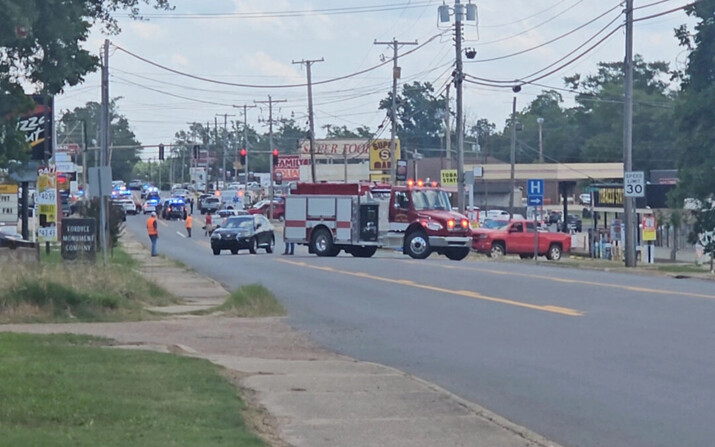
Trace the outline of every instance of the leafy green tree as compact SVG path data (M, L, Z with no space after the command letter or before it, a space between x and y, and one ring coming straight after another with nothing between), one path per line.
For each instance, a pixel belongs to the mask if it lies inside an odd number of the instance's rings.
M682 203L682 198L691 197L698 199L702 209L695 213L695 225L689 241L700 240L704 247L704 251L711 255L711 271L713 267L712 259L715 255L715 239L712 235L715 230L715 208L713 208L713 199L715 195L715 128L712 117L715 100L715 28L715 0L702 0L692 4L686 8L686 13L698 20L692 35L685 25L675 30L681 44L689 50L688 62L684 73L680 73L682 91L678 99L674 115L677 132L677 146L679 150L679 182L677 194ZM709 239L704 236L710 234Z
M418 149L420 152L438 154L440 150L441 137L444 132L443 118L444 112L444 96L435 96L433 87L430 82L421 83L416 81L411 84L403 84L402 91L397 97L397 135L404 151ZM380 101L379 108L387 111L389 116L392 105L392 91L386 98Z
M330 139L347 139L356 138L369 139L373 138L373 134L367 126L360 126L353 130L349 130L346 126L335 126L330 124L322 126L323 129L327 129L326 137Z
M622 62L602 63L598 64L597 73L582 78L579 74L565 78L566 85L581 92L576 97L577 106L571 111L578 131L573 137L573 143L580 148L580 161L595 162L623 161L623 87L624 79ZM634 168L648 172L652 169L671 168L676 164L674 135L672 131L672 115L675 95L669 88L667 80L671 75L667 62L646 62L638 55L634 58L633 159Z
M128 10L132 17L139 17L139 7L141 3L164 9L171 9L168 0L0 0L0 91L0 163L6 163L10 158L15 158L28 148L15 129L17 118L33 106L24 88L45 95L53 95L61 93L65 87L80 84L87 74L97 69L99 62L98 57L81 47L87 40L92 26L99 23L107 33L118 33L120 29L112 14L120 10Z
M110 128L109 137L110 155L109 159L114 179L130 180L133 166L139 159L140 144L131 130L128 120L117 111L117 100L113 99L110 103L109 110ZM62 133L63 129L74 127L75 124L83 122L87 130L88 142L99 141L99 134L101 110L101 104L94 102L89 102L83 107L77 107L72 111L63 115L59 120L58 134ZM87 165L93 166L98 155L97 151L89 151ZM118 147L116 150L111 147Z

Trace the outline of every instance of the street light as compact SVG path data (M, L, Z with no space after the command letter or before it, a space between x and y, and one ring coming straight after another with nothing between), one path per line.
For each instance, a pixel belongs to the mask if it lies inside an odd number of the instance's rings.
M537 121L539 128L539 163L543 163L543 153L542 134L542 125L544 121L544 118L538 116Z

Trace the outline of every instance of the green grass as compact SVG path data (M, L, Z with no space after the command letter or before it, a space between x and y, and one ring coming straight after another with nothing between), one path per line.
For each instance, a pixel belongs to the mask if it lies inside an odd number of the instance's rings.
M218 373L219 369L205 360L134 350L110 349L100 346L109 343L101 339L71 335L44 336L20 334L0 334L0 378L0 444L10 446L38 446L71 447L81 446L132 447L232 446L253 447L265 446L264 442L248 430L242 414L246 409L233 387Z
M654 269L658 271L672 273L706 273L707 271L706 266L700 266L688 264L668 264L664 265L657 265Z
M2 277L0 284L0 323L19 322L105 321L118 321L154 318L152 314L144 310L145 305L158 306L178 301L164 289L142 277L136 270L138 263L121 249L115 248L109 265L81 263L62 263L58 255L45 256L45 261L35 264L5 264L1 267Z
M251 284L242 287L236 290L226 299L224 303L215 310L224 312L227 315L239 317L254 317L281 316L285 314L285 310L272 293L260 284Z

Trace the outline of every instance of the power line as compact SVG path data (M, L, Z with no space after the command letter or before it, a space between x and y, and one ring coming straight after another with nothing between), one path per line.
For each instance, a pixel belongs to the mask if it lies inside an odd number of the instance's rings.
M306 83L298 84L257 85L251 84L243 84L217 80L199 76L173 69L140 56L121 47L113 44L115 48L143 62L161 69L180 75L194 79L216 84L248 88L286 88L307 87ZM392 57L376 65L360 71L346 75L330 79L314 82L313 85L321 85L339 81L363 74L379 68L392 62ZM432 37L422 44L409 51L405 52L402 56L408 55L422 48L433 41L442 34L432 35Z
M647 16L641 17L633 20L633 22L636 22L650 19L659 17L676 12L683 10L696 4L697 1L675 8L658 13Z

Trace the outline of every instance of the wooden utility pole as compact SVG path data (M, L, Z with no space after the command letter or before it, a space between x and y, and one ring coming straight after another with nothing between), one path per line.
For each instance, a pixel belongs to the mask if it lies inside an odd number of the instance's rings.
M374 41L374 45L388 45L393 47L393 75L392 98L392 102L390 115L391 121L391 141L390 145L391 157L390 182L392 184L396 184L396 163L397 159L396 154L396 127L397 123L396 116L396 111L397 79L400 78L400 68L398 65L398 48L403 45L417 45L417 41L411 42L399 42L394 37L392 41L382 42Z
M324 58L320 57L322 59L310 60L292 61L293 64L305 64L307 73L308 102L309 126L309 142L310 148L311 170L311 178L313 183L316 183L315 164L315 151L314 146L315 142L314 125L314 119L312 97L312 88L311 65L316 62L323 62Z
M273 143L273 132L272 134L273 125L272 108L274 103L279 103L286 102L286 100L273 100L269 94L267 101L253 101L257 104L268 104L269 108L269 155L270 177L269 198L270 196L269 213L269 217L272 221L273 217L274 184L274 169L272 159L272 151L274 150Z

